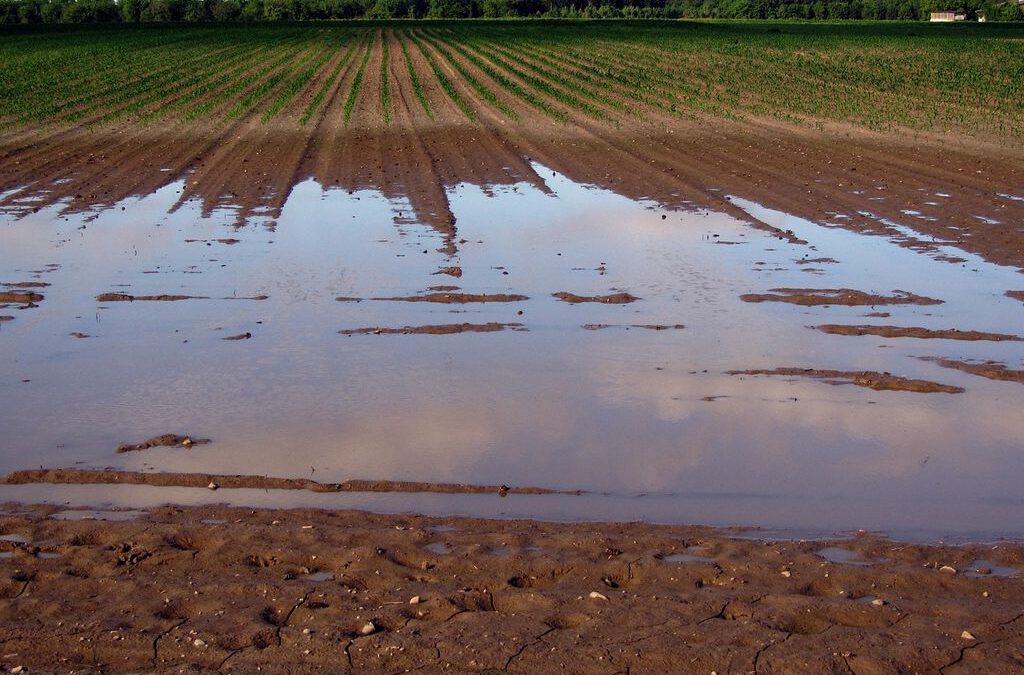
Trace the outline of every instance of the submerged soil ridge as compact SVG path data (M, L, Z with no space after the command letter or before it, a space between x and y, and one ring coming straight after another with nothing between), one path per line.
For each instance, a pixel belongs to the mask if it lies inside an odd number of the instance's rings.
M906 544L863 533L849 540L763 541L705 527L612 523L564 523L378 515L351 511L273 510L216 506L157 508L102 523L74 516L112 517L58 506L3 505L0 530L18 538L0 547L0 623L3 647L0 665L10 672L233 672L430 672L705 673L958 672L954 665L979 672L1007 673L1019 671L1024 585L994 571L1024 569L1024 547L1014 543L949 547Z
M534 487L510 487L506 485L492 485L351 479L338 483L325 483L309 479L283 478L254 475L234 475L199 473L158 473L96 469L63 468L22 470L9 473L0 482L11 485L24 484L129 484L171 487L242 489L308 490L314 492L415 492L461 494L497 494L501 496L512 494L546 494L579 495L583 491L568 491Z

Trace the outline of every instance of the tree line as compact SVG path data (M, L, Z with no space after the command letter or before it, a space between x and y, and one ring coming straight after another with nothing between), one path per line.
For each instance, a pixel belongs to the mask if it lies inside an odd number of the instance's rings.
M965 10L970 19L982 14L992 21L1024 21L1024 5L1015 0L0 0L0 24L192 22L344 20L349 19L494 18L515 17L580 18L638 18L665 19L690 18L845 20L927 20L930 12L937 10Z

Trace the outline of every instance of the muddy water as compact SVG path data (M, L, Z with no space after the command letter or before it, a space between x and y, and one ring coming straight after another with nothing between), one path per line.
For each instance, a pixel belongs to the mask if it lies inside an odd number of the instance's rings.
M296 185L276 223L258 220L236 230L231 209L205 213L194 203L177 204L181 183L96 213L64 214L58 206L1 221L0 282L47 281L37 308L0 310L15 319L0 324L5 364L0 382L0 470L60 467L259 474L339 482L351 478L519 485L590 491L581 496L279 494L118 486L2 486L0 498L130 506L170 501L329 506L552 518L638 519L823 531L863 528L920 538L1024 536L1023 387L941 367L916 357L997 360L1021 369L1022 343L827 335L808 327L826 323L952 328L1024 335L1023 307L1003 293L1024 286L1024 276L947 246L918 251L885 239L803 221L735 197L741 209L808 242L793 245L719 213L670 211L581 185L537 165L548 187L458 185L449 196L457 221L456 254L445 254L443 234L418 223L408 204L370 192L325 191L312 180ZM803 378L729 375L725 371L779 367L877 371L964 387L962 395L879 391ZM940 305L816 306L742 302L738 296L779 287L848 288L889 296L896 289L943 300ZM443 334L338 334L347 330L493 323L521 325L519 329ZM454 304L381 300L436 292L528 296L522 301ZM208 445L115 453L116 446L168 433L213 439ZM551 295L563 291L583 297L629 293L641 299L628 304L566 303ZM197 296L173 302L97 302L100 293ZM457 265L462 277L433 273ZM900 235L914 236L910 217Z

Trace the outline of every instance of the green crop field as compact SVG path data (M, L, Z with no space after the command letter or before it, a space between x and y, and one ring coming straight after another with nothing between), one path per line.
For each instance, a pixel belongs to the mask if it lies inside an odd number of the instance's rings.
M620 126L653 114L681 118L766 117L812 124L817 120L844 122L874 129L956 130L975 137L1020 138L1024 130L1024 26L1009 24L937 25L879 23L663 22L423 22L184 26L98 26L4 29L0 43L0 129L6 132L42 125L156 124L163 123L226 125L238 121L306 127L336 117L347 126L372 113L381 125L393 124L399 104L410 110L402 119L436 120L439 98L470 122L485 115L513 122L530 115L559 123L612 123Z

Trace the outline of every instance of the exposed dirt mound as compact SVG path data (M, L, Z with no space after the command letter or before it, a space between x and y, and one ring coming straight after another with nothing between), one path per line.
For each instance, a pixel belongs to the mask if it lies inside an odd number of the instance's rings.
M43 300L44 296L38 293L27 291L13 291L9 292L0 292L0 303L13 304L31 304L39 302Z
M1024 302L1024 291L1007 291L1005 296Z
M765 302L780 302L805 306L837 305L850 306L899 305L909 304L920 305L931 305L942 304L943 301L903 291L895 290L892 295L879 295L851 289L772 288L769 293L740 295L740 299L746 302L756 303Z
M943 367L958 370L989 379L1024 383L1024 370L1010 369L1006 364L994 361L974 362L934 357L919 357L923 360L933 362Z
M560 300L571 304L588 303L617 304L628 304L641 299L627 292L619 292L607 295L583 296L578 295L565 291L560 291L552 294L552 296Z
M736 370L726 371L730 375L754 375L804 377L822 380L830 384L850 384L875 390L900 391L923 393L964 393L964 388L923 380L906 378L888 373L869 371L843 371L823 369L800 368L782 367L784 368L766 369Z
M171 434L164 434L149 439L140 443L130 444L123 444L117 447L116 452L121 453L139 451L155 447L190 447L194 445L202 445L211 443L211 439L195 438L190 436L186 436Z
M871 335L890 338L904 338L941 339L967 341L1024 341L1023 337L1006 334L954 329L946 329L938 330L914 327L861 325L824 324L815 326L816 330L830 334L850 336L862 336Z

